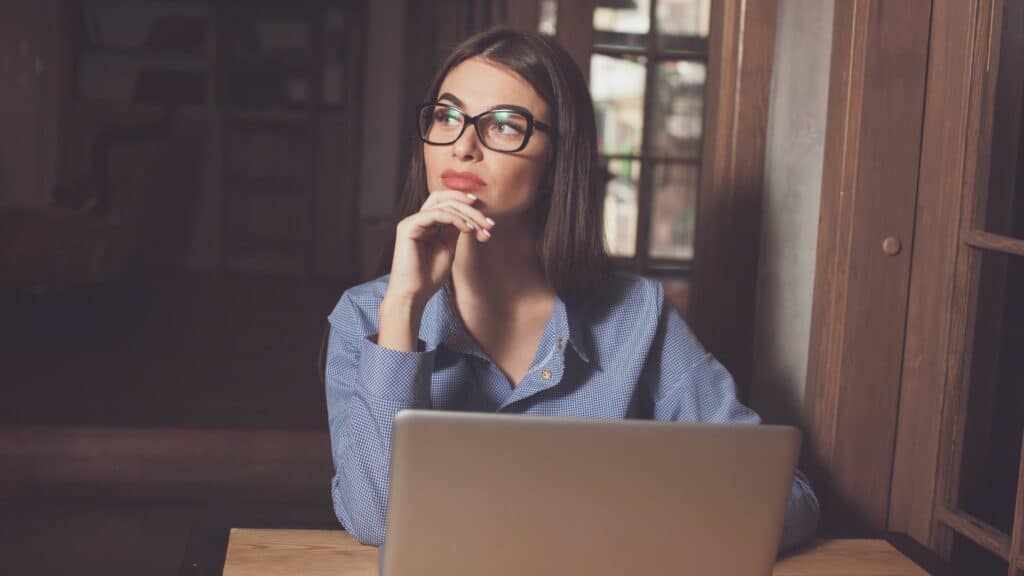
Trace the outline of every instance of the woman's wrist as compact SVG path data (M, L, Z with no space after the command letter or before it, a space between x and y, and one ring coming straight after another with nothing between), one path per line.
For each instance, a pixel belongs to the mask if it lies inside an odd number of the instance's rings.
M379 313L380 322L377 345L395 350L412 352L418 349L418 335L425 303L422 299L413 295L393 294L387 293L381 302Z
M386 306L391 309L403 312L407 310L414 311L424 309L429 296L425 296L412 292L401 290L394 287L389 287L386 291L381 303L381 310Z

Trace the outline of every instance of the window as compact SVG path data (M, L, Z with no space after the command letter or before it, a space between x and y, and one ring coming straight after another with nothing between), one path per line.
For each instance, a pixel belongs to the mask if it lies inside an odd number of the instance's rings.
M592 41L589 52L589 79L597 121L599 151L605 173L605 236L609 253L622 265L642 273L683 273L692 269L697 206L702 157L705 87L707 77L711 0L597 0L592 6L592 15L565 13L579 5L563 2L557 19L564 21L581 17L592 20ZM557 25L552 2L541 2L541 32L552 33Z

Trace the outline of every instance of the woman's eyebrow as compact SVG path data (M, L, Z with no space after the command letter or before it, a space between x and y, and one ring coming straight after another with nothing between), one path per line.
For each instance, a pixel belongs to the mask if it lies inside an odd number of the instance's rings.
M458 98L451 93L445 92L438 97L438 100L448 100L455 104L456 106L461 107L465 107L464 103Z
M497 104L499 105L492 106L487 109L488 111L495 110L504 110L528 112L530 111L525 107L513 104ZM438 101L445 100L450 101L458 107L465 108L465 104L457 97L449 92L444 92L437 99Z
M487 109L490 111L509 111L524 112L528 113L532 115L532 113L525 107L513 104L500 104Z

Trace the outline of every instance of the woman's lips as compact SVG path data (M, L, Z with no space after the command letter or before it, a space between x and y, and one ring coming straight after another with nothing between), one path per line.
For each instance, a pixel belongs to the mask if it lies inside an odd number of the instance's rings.
M467 172L444 171L441 176L442 182L446 188L465 192L470 191L475 191L485 187L486 183L474 174Z

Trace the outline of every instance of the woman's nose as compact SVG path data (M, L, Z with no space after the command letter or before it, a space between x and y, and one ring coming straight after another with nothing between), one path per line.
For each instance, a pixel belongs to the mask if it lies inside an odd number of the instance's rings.
M458 158L471 160L478 158L482 148L474 125L468 125L461 136L452 145L452 156Z

